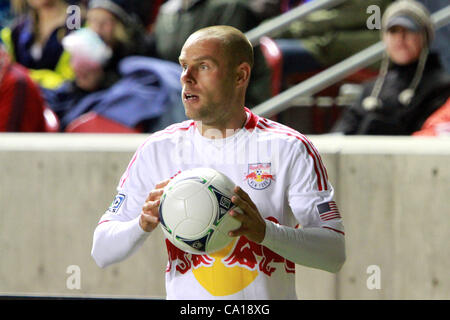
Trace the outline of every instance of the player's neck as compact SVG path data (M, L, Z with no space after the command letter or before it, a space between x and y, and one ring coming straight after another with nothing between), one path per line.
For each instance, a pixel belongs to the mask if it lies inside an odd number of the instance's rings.
M221 121L221 124L215 123L211 123L211 124L200 121L196 121L196 126L202 136L209 139L221 139L229 137L235 134L239 130L243 128L245 124L247 119L247 115L243 107L241 110L231 117L226 121Z

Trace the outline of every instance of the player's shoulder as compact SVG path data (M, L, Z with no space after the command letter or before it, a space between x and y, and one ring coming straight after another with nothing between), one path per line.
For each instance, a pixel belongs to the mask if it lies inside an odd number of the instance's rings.
M194 129L195 123L193 120L188 120L181 122L170 125L164 129L155 132L148 136L140 147L143 148L162 143L170 143L170 141L175 139L181 134L187 134L190 130Z
M277 139L284 142L294 144L302 144L305 142L311 144L311 142L305 135L294 129L286 125L280 123L276 121L262 117L258 117L258 122L256 126L261 134L265 134L269 135L273 139Z
M186 121L175 123L171 125L170 125L164 129L152 133L151 138L168 137L176 133L185 132L192 128L194 128L195 124L195 121L191 120L184 120Z

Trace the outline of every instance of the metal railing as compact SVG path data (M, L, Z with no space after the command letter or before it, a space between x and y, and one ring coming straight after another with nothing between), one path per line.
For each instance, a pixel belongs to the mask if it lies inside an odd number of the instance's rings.
M249 40L254 46L259 44L259 39L263 36L270 36L278 31L283 29L293 22L304 17L317 10L331 8L348 0L315 0L296 7L279 16L269 20L269 21L263 23L255 28L247 32L246 35Z
M266 101L252 108L252 112L263 117L271 117L285 110L291 106L290 102L299 97L304 96L310 96L328 87L345 78L360 69L370 65L375 62L381 59L385 47L384 43L381 41L348 58L325 70L290 88L286 90ZM450 21L450 5L434 13L431 17L436 29L447 25Z

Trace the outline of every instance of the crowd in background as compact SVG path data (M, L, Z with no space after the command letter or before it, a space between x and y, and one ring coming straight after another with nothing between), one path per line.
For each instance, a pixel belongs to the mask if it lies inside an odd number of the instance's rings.
M98 115L134 132L153 132L185 119L181 98L180 70L178 56L185 39L194 31L210 25L232 25L245 33L266 21L308 1L266 0L161 0L157 1L135 0L0 0L0 131L19 132L46 132L53 131L70 132L80 120L88 114ZM448 5L446 1L423 1L413 2L382 0L363 1L349 0L331 9L322 9L292 24L273 38L283 54L282 74L285 80L293 75L317 73L349 57L382 39L386 45L386 53L380 65L374 66L375 78L362 84L359 98L345 109L330 131L334 133L352 134L417 135L449 135L450 58L449 53L450 25L435 31L430 19L430 14ZM246 99L246 106L251 108L271 98L272 70L260 46L255 46L255 65ZM369 15L366 10L369 5L378 5L383 14L382 31L368 29L367 22ZM403 49L407 52L416 52L408 59L394 55ZM50 113L57 121L57 126L50 126L48 118ZM67 10L74 4L80 10Z

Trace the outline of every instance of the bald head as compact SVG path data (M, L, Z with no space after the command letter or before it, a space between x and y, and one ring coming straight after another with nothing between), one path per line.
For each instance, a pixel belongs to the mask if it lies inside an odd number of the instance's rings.
M213 26L200 29L189 36L185 43L185 45L198 40L209 39L217 39L221 44L225 57L227 57L231 67L237 66L244 62L248 63L252 69L254 63L253 48L250 42L244 34L239 30L233 27L221 25L219 26Z

